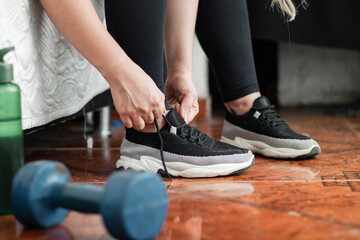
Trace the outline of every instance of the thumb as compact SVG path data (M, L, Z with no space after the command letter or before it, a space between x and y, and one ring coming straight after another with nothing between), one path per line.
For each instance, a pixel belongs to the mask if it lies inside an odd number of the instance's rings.
M196 101L196 97L191 94L189 94L183 97L180 108L180 114L184 121L188 122L188 116L190 115L193 103Z

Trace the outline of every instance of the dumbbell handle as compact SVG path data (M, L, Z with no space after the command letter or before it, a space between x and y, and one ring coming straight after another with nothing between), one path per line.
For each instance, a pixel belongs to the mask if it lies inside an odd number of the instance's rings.
M56 206L61 207L78 211L85 213L99 213L99 204L103 195L104 191L104 187L93 184L77 183L69 182L64 185L59 187L52 193L51 202Z

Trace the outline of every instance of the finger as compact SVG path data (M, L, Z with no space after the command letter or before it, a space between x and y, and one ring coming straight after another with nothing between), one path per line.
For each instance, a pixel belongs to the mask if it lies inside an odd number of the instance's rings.
M157 109L153 111L154 118L158 119L161 118L162 114L162 110L161 112L160 109Z
M165 105L166 99L166 94L165 96L162 92L162 101L161 99L160 104L162 111L161 115L162 113L163 115L166 111L166 107Z
M174 108L180 113L181 106L180 103L178 103L174 104L174 105L173 109Z
M188 121L188 114L189 116L193 105L196 100L197 103L197 99L196 96L192 94L187 94L189 95L184 96L181 103L180 114L182 118L186 121Z
M169 102L170 109L171 108L176 108L177 103L171 103Z
M170 106L177 104L175 103L179 103L179 102L177 98L171 98L167 100L169 101L168 102Z
M196 101L192 107L190 112L187 116L187 120L189 124L194 118L195 118L199 111L199 105L197 101Z
M162 101L162 114L166 113L167 110L165 104L165 99L163 103Z
M157 107L153 110L153 114L155 118L160 118L162 115L163 114L166 112L165 103L163 102L159 102Z
M152 124L154 121L154 116L152 112L150 112L150 113L143 116L142 117L144 120L146 124Z
M145 122L143 118L139 116L135 116L131 118L135 129L140 130L141 130L145 128Z
M162 109L163 109L160 105L160 107L155 108L152 113L153 113L155 119L156 118L160 118L162 115L162 111L163 113Z
M133 127L133 123L131 119L132 118L126 117L122 117L120 116L121 121L123 125L127 128L131 128Z
M168 100L168 102L171 108L173 108L177 109L178 113L180 110L180 103L177 98L172 98Z

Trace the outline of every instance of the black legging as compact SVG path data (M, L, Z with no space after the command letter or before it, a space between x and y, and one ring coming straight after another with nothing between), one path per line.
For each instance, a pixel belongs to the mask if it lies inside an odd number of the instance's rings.
M218 83L223 100L227 102L234 100L247 95L251 93L259 91L253 57L246 0L200 0L196 25L196 34L208 58L216 79Z
M200 0L196 28L196 33L201 44L210 62L215 74L221 92L225 102L231 101L257 91L259 91L253 59L246 0ZM163 50L164 42L164 26L166 10L166 0L158 0L154 1L144 0L106 0L105 8L106 12L107 27L110 33L132 60L136 63L153 79L160 90L164 92L163 64L164 58Z
M162 92L164 92L163 63L164 59L164 29L166 10L166 0L105 0L105 7L107 28L110 33L131 59L137 64L151 77Z

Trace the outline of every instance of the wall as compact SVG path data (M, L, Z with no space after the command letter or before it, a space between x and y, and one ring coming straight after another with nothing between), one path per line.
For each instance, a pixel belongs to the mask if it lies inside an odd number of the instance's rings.
M278 91L278 96L279 104L283 106L314 105L322 105L346 103L360 99L360 52L355 51L315 47L295 44L281 43L279 46L279 68Z
M192 73L193 80L196 90L197 90L199 99L205 99L209 97L208 76L208 68L207 64L208 64L207 58L200 45L197 39L198 38L195 38L194 45L194 49L193 70L193 75Z

